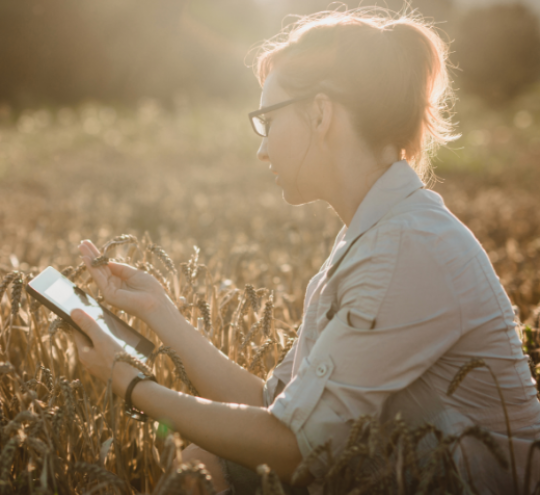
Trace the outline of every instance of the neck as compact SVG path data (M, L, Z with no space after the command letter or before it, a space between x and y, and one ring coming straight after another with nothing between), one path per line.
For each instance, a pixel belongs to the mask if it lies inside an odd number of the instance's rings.
M339 162L334 168L336 172L334 175L333 187L327 189L328 195L324 198L334 210L348 228L358 208L370 190L378 179L385 173L389 166L397 160L397 156L394 155L385 157L381 160L376 160L374 156L365 155L358 158Z

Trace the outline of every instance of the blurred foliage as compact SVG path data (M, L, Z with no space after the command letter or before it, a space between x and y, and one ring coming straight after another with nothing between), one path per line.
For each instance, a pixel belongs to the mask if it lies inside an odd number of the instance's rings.
M508 5L502 4L470 11L462 18L457 27L455 46L457 62L462 72L460 79L464 89L480 95L486 100L496 103L505 101L517 95L540 76L540 20L524 4L516 3Z
M0 81L0 102L21 109L47 104L71 105L90 100L114 103L132 103L147 97L156 98L169 105L179 95L199 94L229 98L241 98L258 93L258 86L248 66L259 42L275 34L296 16L331 8L355 8L360 2L349 0L333 3L329 0L22 0L0 0L0 63L3 75ZM363 8L375 4L397 11L415 11L436 22L437 27L448 33L447 39L455 39L458 64L463 70L463 86L467 89L486 88L485 94L513 93L521 88L521 82L533 77L536 17L521 6L495 8L466 14L450 0L373 0L361 3Z
M19 2L0 0L0 64L4 70L0 84L0 98L17 106L27 107L44 102L71 104L86 99L96 99L106 101L134 101L146 95L168 100L182 89L198 89L209 93L228 94L251 82L249 71L244 67L245 44L236 34L240 25L247 24L244 19L235 17L236 11L216 8L205 9L205 2L195 2L193 8L186 0L101 0L83 1L61 0L26 0ZM248 6L254 2L234 2ZM222 22L216 24L211 14ZM209 23L201 22L200 17Z

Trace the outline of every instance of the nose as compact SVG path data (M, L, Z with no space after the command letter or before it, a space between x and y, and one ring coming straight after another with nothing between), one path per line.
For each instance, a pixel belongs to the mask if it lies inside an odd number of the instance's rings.
M268 162L269 158L267 150L267 138L263 138L259 147L257 154L258 159L264 162Z

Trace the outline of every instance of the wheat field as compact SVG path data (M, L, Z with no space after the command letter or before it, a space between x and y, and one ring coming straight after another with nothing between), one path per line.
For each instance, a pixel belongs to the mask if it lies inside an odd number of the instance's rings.
M24 283L51 264L99 298L97 290L80 264L77 248L80 239L91 238L107 257L127 262L156 276L188 320L230 358L264 378L291 347L301 320L304 289L324 260L341 225L334 213L321 203L292 208L283 202L268 170L254 158L258 143L244 114L250 109L224 102L204 103L179 98L170 109L148 100L135 109L117 109L91 104L75 109L41 109L3 118L0 136L0 492L5 494L176 493L213 493L205 466L181 464L181 451L188 443L159 422L138 423L122 414L122 402L80 368L68 326L25 294ZM460 102L457 110L463 137L450 149L441 151L435 163L440 180L434 186L454 213L467 224L484 245L519 315L524 347L531 357L531 372L537 375L540 313L540 168L540 86L503 109L490 110L473 98ZM357 418L346 449L338 459L331 459L325 482L327 494L396 493L462 493L463 484L451 462L451 453L462 437L445 437L428 424L412 430L398 418L384 428L370 417ZM142 322L122 313L118 314L153 341L159 350L148 363L160 384L196 395L178 356L161 344ZM480 427L462 433L486 444L503 468L511 469L511 462ZM284 493L274 473L266 466L259 467L263 495ZM428 462L416 450L420 441L430 434L437 442ZM448 390L452 393L470 370L485 363L466 363ZM330 456L327 446L321 446L313 455ZM538 468L538 456L531 456L529 470ZM300 476L311 460L307 458L296 473ZM537 493L539 488L524 486L524 493Z

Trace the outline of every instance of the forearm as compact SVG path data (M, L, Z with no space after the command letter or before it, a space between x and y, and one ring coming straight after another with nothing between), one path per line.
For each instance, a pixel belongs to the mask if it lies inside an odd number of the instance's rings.
M132 395L133 403L147 414L172 428L186 438L208 451L255 470L258 465L266 463L275 471L282 480L289 483L293 472L302 459L295 436L291 430L278 420L265 408L236 404L221 403L194 397L173 391L150 381L144 381L136 385Z
M155 312L145 320L156 333L165 345L169 346L177 352L182 360L189 378L197 389L201 396L214 401L263 406L263 391L264 381L233 362L189 324L171 302L161 306L160 310Z

